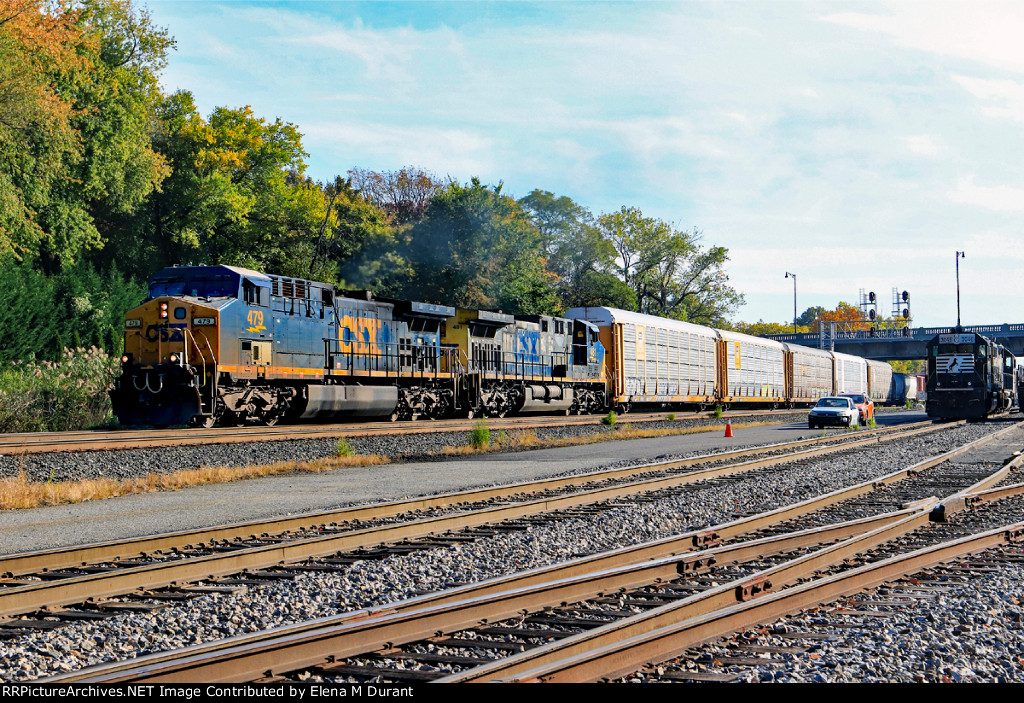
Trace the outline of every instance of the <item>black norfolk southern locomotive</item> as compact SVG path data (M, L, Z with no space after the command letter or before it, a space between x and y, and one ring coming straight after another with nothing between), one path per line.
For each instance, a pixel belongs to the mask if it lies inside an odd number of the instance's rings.
M367 292L340 293L333 285L261 273L231 266L182 266L162 269L149 282L149 299L126 314L122 373L111 393L114 412L123 424L164 426L254 423L272 425L281 420L350 416L401 419L537 411L584 412L604 407L603 352L596 327L585 321L543 316L516 316L416 302L374 298Z
M978 334L957 331L949 334L940 334L927 344L927 361L926 410L929 417L944 419L976 419L1007 411L1017 403L1017 384L1018 370L1016 358L1004 347Z

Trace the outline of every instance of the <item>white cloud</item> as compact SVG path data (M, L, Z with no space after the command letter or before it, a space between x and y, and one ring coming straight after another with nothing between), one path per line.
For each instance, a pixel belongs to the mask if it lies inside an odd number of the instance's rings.
M923 156L930 157L937 156L944 152L945 148L934 135L915 135L913 136L905 137L904 142L910 152Z
M341 155L354 154L370 155L381 162L402 165L426 165L431 170L461 178L493 171L495 140L468 129L443 129L427 127L397 127L380 124L342 122L309 123L303 125L303 131L311 139ZM358 164L348 161L344 170Z
M973 2L947 0L926 2L887 2L885 14L873 14L858 12L838 13L822 16L823 21L869 32L881 33L890 36L900 45L936 54L966 59L1004 70L1024 73L1024 53L1020 48L1021 38L1024 34L1024 4L1010 0L984 0Z
M1001 212L1024 212L1024 189L1007 186L994 186L988 187L976 185L974 175L958 179L956 188L950 193L951 198L956 202L980 207L986 209Z
M1002 79L983 79L953 74L952 79L973 95L978 98L989 103L984 109L984 113L992 117L1008 119L1024 123L1024 83Z

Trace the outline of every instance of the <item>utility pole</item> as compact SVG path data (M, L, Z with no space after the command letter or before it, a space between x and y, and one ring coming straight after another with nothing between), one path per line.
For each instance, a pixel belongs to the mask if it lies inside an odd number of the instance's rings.
M965 253L961 251L956 251L956 276L957 298L957 325L958 331L960 331L961 325L960 296L959 275L959 261L961 258L965 258Z
M794 284L794 307L793 314L794 334L798 333L797 332L797 298L796 279L796 275L788 272L787 271L784 278L788 278L792 277Z

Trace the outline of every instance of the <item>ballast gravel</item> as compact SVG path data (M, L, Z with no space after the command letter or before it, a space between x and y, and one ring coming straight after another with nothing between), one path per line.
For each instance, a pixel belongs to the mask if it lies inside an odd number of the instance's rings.
M0 643L0 680L9 681L31 680L107 661L120 660L387 603L465 583L469 583L711 525L801 500L893 471L999 429L981 424L963 426L844 455L794 462L769 474L701 487L681 495L652 502L613 508L585 519L575 518L474 542L400 556L357 562L344 572L302 574L293 581L278 581L240 593L206 596L148 614L124 614L105 621L77 623L48 632L35 633ZM871 659L878 680L900 680L907 657L897 654L886 660ZM1024 598L1023 580L1010 578L990 588ZM963 599L950 603L950 610L972 608L979 595L966 592ZM1018 629L1006 632L1008 643L1021 635ZM1006 622L994 617L994 628Z
M727 668L739 681L769 683L849 683L980 682L1008 683L1024 681L1024 566L1010 563L997 572L975 577L929 599L907 599L898 607L891 607L891 598L902 598L901 589L884 587L856 598L834 602L798 616L783 618L760 629L740 633L736 640L757 646L779 648L773 655L762 655L764 665ZM689 656L685 669L697 672L715 667L717 660L741 653L725 642L707 645ZM857 605L870 610L880 600L886 617L856 616ZM639 683L659 676L640 671L622 681ZM813 640L788 639L786 635L810 631L821 636ZM847 626L836 627L835 608L847 610ZM659 673L676 668L667 664L657 667Z
M338 445L337 439L308 439L177 446L115 450L16 455L0 455L0 477L13 477L24 474L29 480L40 482L59 482L98 478L125 479L140 477L150 473L167 473L184 469L221 466L229 467L268 464L283 461L308 461L335 456ZM378 455L396 460L445 461L444 449L469 445L470 431L462 431L354 436L348 439L352 452L359 455ZM585 425L569 425L534 430L538 439L548 441L610 433L610 428L596 423ZM654 421L637 424L638 428L692 428L722 425L725 421L721 418L691 416L671 421ZM779 415L743 416L743 423L780 422ZM620 420L621 426L630 423L627 417ZM802 412L794 417L806 417Z

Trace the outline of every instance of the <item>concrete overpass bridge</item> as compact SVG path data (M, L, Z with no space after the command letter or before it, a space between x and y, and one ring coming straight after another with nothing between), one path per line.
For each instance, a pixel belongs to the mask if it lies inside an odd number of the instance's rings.
M952 333L953 327L942 327L858 330L849 328L849 323L822 323L826 326L822 333L808 333L768 336L768 338L782 342L827 349L882 361L916 359L926 359L926 343L939 334ZM1008 349L1017 357L1024 357L1024 323L995 325L963 326L963 332L975 332L995 341Z

